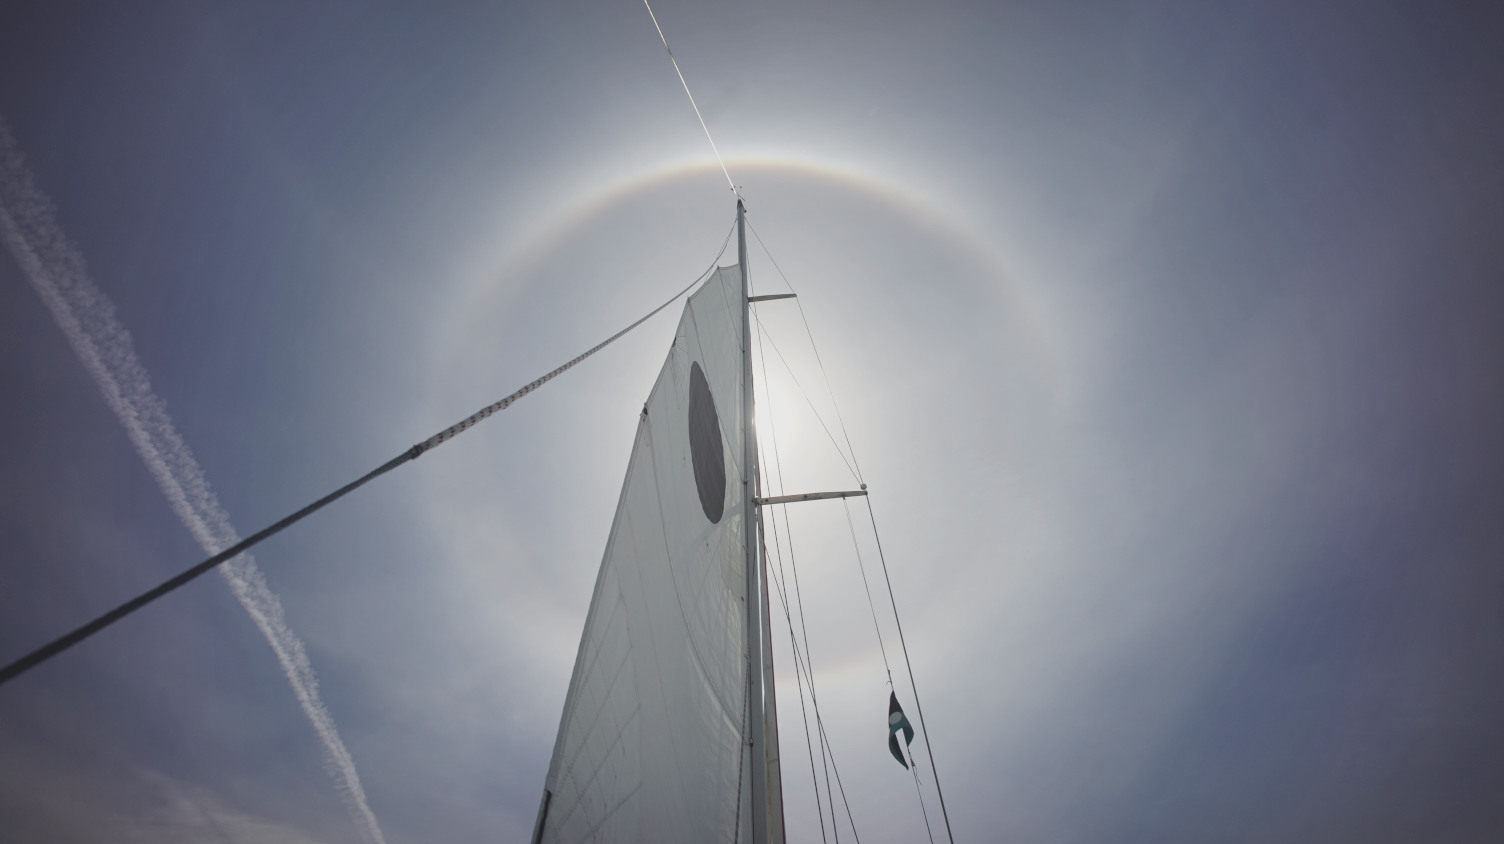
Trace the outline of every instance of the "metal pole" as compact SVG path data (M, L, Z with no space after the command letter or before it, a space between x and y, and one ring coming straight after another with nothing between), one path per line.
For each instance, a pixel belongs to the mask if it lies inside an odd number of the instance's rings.
M744 519L746 590L748 673L751 764L751 798L752 844L768 844L767 780L766 764L762 614L760 604L761 585L757 551L756 514L758 487L757 445L754 423L749 290L743 202L737 199L737 227L743 322L743 384L742 425L744 444Z

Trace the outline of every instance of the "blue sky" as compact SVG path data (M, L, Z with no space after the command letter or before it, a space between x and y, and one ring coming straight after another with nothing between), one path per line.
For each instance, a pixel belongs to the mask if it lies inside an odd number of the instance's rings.
M687 4L654 7L771 255L799 292L872 493L958 839L1046 841L1494 841L1504 829L1504 615L1504 386L1502 382L1504 149L1504 16L1476 5L1321 4ZM662 301L708 266L733 218L732 199L643 7L631 4L13 4L0 13L0 117L199 465L239 531L255 530L575 355ZM675 317L665 314L501 416L258 549L257 561L307 654L385 841L518 840L530 831L576 645L641 404L666 350ZM357 842L363 835L268 644L219 578L206 578L0 690L0 820L29 840ZM7 659L202 557L7 243L0 277L0 658ZM912 840L923 833L910 781L886 754L886 680L838 504L818 504L795 514L820 703L864 840ZM795 387L770 367L771 403L791 489L844 487L851 481ZM781 684L791 841L819 838L788 681ZM764 307L768 330L826 416L829 403L795 312ZM784 283L754 245L753 285L777 293Z

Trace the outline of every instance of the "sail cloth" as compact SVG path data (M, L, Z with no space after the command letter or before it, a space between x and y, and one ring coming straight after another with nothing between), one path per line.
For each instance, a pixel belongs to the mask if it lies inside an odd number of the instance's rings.
M641 414L626 477L593 594L547 778L534 841L547 842L727 842L749 840L750 765L742 746L746 727L748 679L744 467L742 327L744 309L739 268L722 267L687 301L671 350Z

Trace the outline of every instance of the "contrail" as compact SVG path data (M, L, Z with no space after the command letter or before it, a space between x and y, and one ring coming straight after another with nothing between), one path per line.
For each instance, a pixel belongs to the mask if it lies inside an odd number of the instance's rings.
M7 125L0 120L0 237L54 318L165 495L175 513L207 553L214 554L240 539L190 450L173 425L162 400L153 391L147 374L134 352L130 336L116 318L114 306L90 280L82 255L66 238L55 219L52 203L35 185ZM368 844L385 844L384 836L368 805L356 768L319 693L318 682L301 640L287 626L281 604L248 553L230 561L218 569L236 597L271 646L300 705L324 747L326 769Z

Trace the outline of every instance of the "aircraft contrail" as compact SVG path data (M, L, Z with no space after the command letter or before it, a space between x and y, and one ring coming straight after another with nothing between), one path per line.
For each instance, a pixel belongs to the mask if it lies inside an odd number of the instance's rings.
M58 226L50 199L37 188L7 126L0 121L0 236L96 383L174 511L205 551L212 555L240 539L189 448L176 429L134 351L130 335L116 318L114 306L89 278L84 259ZM319 693L318 682L301 640L286 624L282 607L251 556L246 553L218 568L235 596L271 646L302 709L324 747L326 768L368 844L385 844L384 835L369 807L354 763Z

